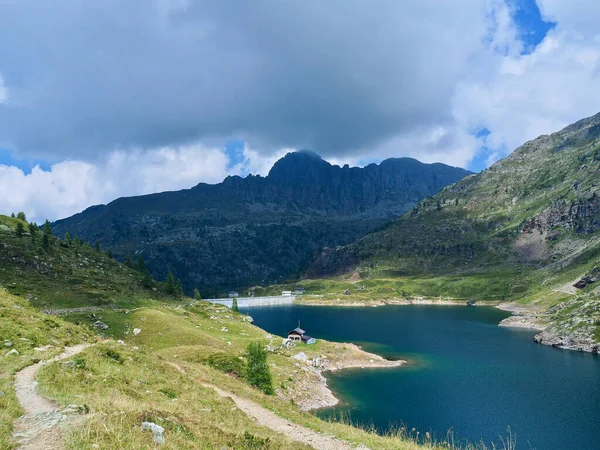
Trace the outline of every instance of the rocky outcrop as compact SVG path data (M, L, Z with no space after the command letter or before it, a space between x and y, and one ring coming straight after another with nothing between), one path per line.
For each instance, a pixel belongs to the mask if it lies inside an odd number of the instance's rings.
M583 289L588 286L600 280L600 267L595 267L592 271L584 276L573 285L576 289Z
M596 353L600 353L600 299L575 298L569 301L556 305L548 310L550 325L543 331L535 336L534 340L538 343L564 349Z
M595 341L592 334L582 330L566 335L562 334L561 331L551 328L534 336L534 342L563 349L595 353L600 353L600 344Z

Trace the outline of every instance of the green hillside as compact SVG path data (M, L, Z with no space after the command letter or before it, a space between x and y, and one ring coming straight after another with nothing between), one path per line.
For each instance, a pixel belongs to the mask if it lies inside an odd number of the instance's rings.
M13 377L17 371L40 360L46 360L62 352L63 348L82 343L92 345L68 361L59 361L44 365L37 376L39 393L57 401L60 408L74 404L87 411L83 421L64 435L65 449L104 448L140 449L152 447L152 434L141 430L142 421L154 421L165 428L166 448L295 449L310 447L255 421L226 397L222 397L210 386L215 386L307 430L371 448L394 449L416 449L415 438L396 432L381 436L343 423L323 421L299 408L319 396L321 379L313 370L299 370L299 361L291 357L302 351L312 360L325 355L332 364L340 365L348 361L367 366L373 356L353 346L320 341L311 347L301 344L293 348L281 348L281 337L270 335L249 323L248 318L225 307L168 294L165 285L147 281L144 274L114 261L103 253L77 242L52 238L45 245L42 230L20 233L17 227L29 230L27 223L0 215L0 344L3 349L0 359L0 449L13 449L18 445L12 434L16 421L23 412L15 396ZM267 395L251 385L246 373L248 344L254 342L267 346L274 395ZM430 442L423 442L423 448L438 448ZM37 308L52 309L52 316ZM93 326L99 320L104 327Z
M583 277L592 273L600 260L600 114L580 121L556 133L542 136L523 145L506 158L481 173L469 176L420 203L411 211L383 230L369 235L348 246L325 249L313 263L308 273L309 278L329 277L333 275L354 274L350 297L374 297L385 298L422 296L501 301L513 301L545 307L580 298L594 302L599 288L593 283L578 289L573 286ZM360 292L356 286L365 286Z

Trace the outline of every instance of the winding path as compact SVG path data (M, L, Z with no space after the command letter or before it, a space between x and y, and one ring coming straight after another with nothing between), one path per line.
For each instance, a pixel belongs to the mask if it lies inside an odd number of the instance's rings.
M328 435L322 434L283 418L261 405L232 393L225 391L214 385L200 381L198 382L205 387L214 389L221 397L231 398L238 408L261 425L283 434L294 441L309 445L317 450L349 450L354 449L369 450L364 446L357 447L346 441ZM178 365L174 363L168 363L184 375L185 371Z
M25 368L15 374L15 390L16 396L25 413L16 423L15 430L13 436L18 443L21 450L62 450L62 430L67 422L73 423L84 418L80 416L73 416L64 414L59 406L38 394L37 389L36 374L44 364L68 358L78 354L91 344L82 344L65 348L64 352L47 361L41 361Z

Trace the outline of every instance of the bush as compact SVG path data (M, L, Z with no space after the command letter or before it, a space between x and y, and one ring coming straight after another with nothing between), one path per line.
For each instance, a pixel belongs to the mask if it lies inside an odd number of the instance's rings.
M114 360L122 364L124 360L121 354L118 352L112 349L107 349L104 354L109 358Z
M224 353L214 353L204 360L206 364L222 372L234 375L241 378L244 378L246 374L246 364L238 357Z
M274 395L274 390L272 384L272 379L269 367L267 363L267 352L263 347L262 343L258 341L250 343L247 348L247 356L246 379L250 384L259 388L267 395Z

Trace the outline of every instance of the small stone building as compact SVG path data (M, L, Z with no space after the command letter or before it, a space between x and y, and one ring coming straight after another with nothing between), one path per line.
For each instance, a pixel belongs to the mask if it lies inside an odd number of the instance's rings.
M307 333L299 327L298 327L293 330L291 330L288 334L288 338L292 341L298 342L302 342L309 345L312 344L316 343L316 339L313 338L305 334Z

